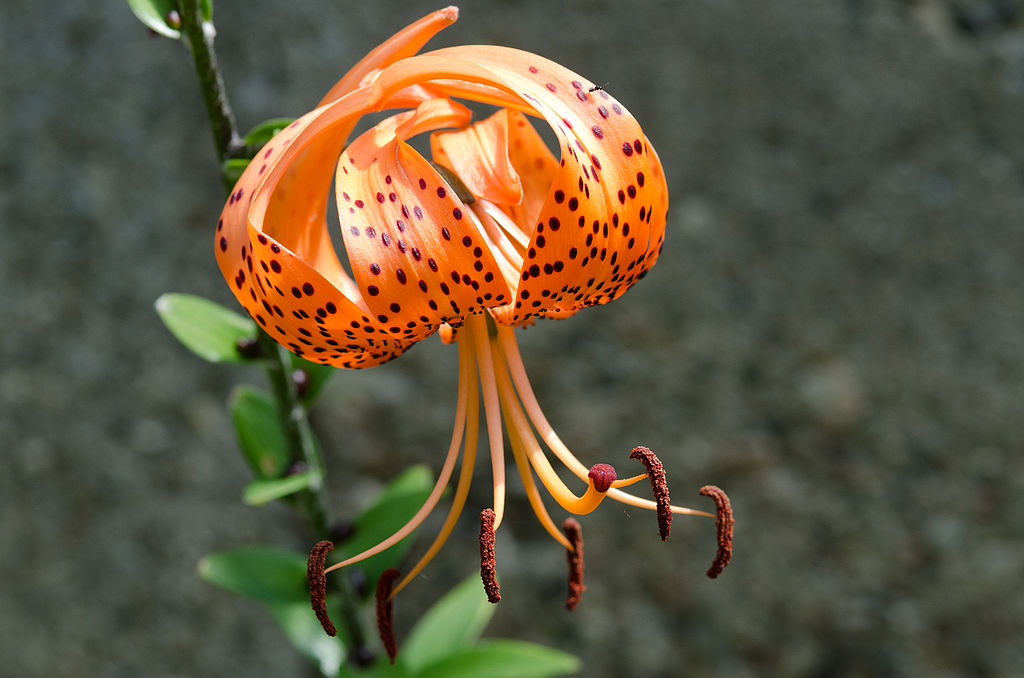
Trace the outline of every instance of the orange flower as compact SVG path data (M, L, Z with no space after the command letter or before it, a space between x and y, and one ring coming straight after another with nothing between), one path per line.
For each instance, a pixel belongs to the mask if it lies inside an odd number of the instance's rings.
M671 513L715 515L668 505L666 491L656 488L657 502L635 497L618 489L648 476L618 479L608 464L587 469L562 443L540 410L521 361L513 330L541 317L559 318L617 298L656 263L666 229L667 187L659 158L632 115L602 88L555 63L526 52L496 46L461 46L414 55L432 35L456 19L456 8L446 8L411 25L375 49L334 86L318 107L295 121L260 150L233 190L217 226L216 251L219 267L243 306L274 339L310 360L350 368L370 367L391 359L436 331L459 348L459 390L454 433L437 484L424 506L408 524L378 546L329 568L343 567L388 548L413 531L433 509L452 476L461 449L462 463L447 521L426 554L388 595L394 595L433 557L451 531L465 503L476 457L479 402L483 401L494 488L493 504L482 546L502 522L506 488L503 428L531 504L544 528L572 554L577 552L578 524L570 541L555 525L544 506L534 474L555 501L572 514L588 514L606 497L637 507L661 509L664 538ZM353 275L346 274L331 243L326 219L328 192L334 181L342 237ZM350 142L348 137L362 114L398 108L410 109L388 117ZM565 485L552 467L541 443L586 486L579 495ZM556 134L561 157L556 160L527 117L542 118ZM498 111L478 123L456 98L492 104ZM430 131L431 163L406 141ZM660 464L644 447L640 457L655 481Z

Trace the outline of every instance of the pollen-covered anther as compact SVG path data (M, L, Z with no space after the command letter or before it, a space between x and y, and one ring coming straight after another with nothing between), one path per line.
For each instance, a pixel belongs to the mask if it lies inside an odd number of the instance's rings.
M379 636L391 663L394 664L397 653L397 646L393 626L393 603L391 599L391 593L394 583L400 576L400 572L393 567L384 571L378 580L376 590L376 611Z
M572 518L567 518L562 525L562 529L572 546L572 550L567 550L567 560L569 572L568 579L568 590L566 608L571 611L575 609L578 604L585 589L584 580L584 563L582 531L579 522Z
M307 564L307 577L309 585L312 609L328 636L335 636L337 632L335 627L329 618L326 607L326 579L324 568L327 555L334 547L333 543L324 539L312 547Z
M495 540L494 527L496 515L493 509L487 508L482 511L480 516L481 526L479 538L481 561L481 578L489 602L496 603L501 599L500 588L496 578Z
M617 477L614 467L608 464L599 463L592 466L588 473L588 477L593 483L594 489L603 494L608 491Z
M718 547L714 561L706 573L709 578L716 578L730 562L732 553L732 539L734 520L730 502L725 492L717 486L709 485L700 488L699 494L712 498L716 505L716 519Z
M671 506L668 487L664 468L657 456L648 448L643 446L636 446L629 457L638 460L645 466L651 485L657 508L657 516L659 531L662 541L666 541L670 534L672 518Z

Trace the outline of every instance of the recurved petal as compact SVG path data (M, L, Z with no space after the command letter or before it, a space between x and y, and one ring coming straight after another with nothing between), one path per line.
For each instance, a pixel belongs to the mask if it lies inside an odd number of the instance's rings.
M362 114L366 91L362 90L304 116L271 140L250 164L231 193L218 222L215 248L218 264L238 300L273 338L297 353L316 361L344 367L368 367L389 360L404 351L408 345L392 337L358 305L359 293L338 263L322 225L322 197L308 192L324 173L328 182L341 142L338 131L349 126L353 117Z
M360 85L362 80L373 71L415 54L437 33L455 22L458 17L458 7L450 6L434 12L407 26L382 43L369 53L336 83L320 102L321 106L337 99Z
M635 119L618 102L574 73L541 57L509 48L486 46L449 48L406 59L384 70L374 85L373 101L382 100L413 81L461 79L496 88L519 97L547 120L558 136L562 156L544 205L529 231L532 235L513 307L498 310L496 316L502 323L521 324L537 314L563 316L588 305L602 304L617 297L645 272L656 258L664 231L667 200L664 180L651 181L652 176L662 177L661 168Z
M424 103L416 112L392 116L354 141L340 158L335 180L342 234L355 279L374 318L387 328L388 333L404 341L416 341L432 333L443 322L458 326L469 313L510 302L511 294L488 247L461 200L431 165L401 138L434 127L466 124L469 111L446 100Z
M523 187L519 176L509 157L509 138L508 111L503 109L484 120L456 131L435 133L431 137L431 149L434 160L455 173L473 196L481 197L501 205L516 205L523 199Z

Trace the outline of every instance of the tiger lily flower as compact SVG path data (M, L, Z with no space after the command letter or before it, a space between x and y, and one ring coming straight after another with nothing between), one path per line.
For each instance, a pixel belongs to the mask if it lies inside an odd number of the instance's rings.
M606 91L558 64L526 52L495 46L460 46L415 55L430 37L457 18L452 6L419 20L380 45L339 81L317 107L274 137L255 157L234 188L217 225L215 250L220 268L239 301L269 335L306 359L347 368L368 368L390 360L435 332L458 347L458 392L454 431L437 483L420 511L394 535L363 553L323 569L329 542L317 546L311 559L311 579L384 551L415 530L435 507L462 457L452 503L440 533L420 560L395 586L389 574L386 601L415 577L444 544L465 504L476 461L481 401L491 462L494 504L482 513L482 574L492 602L499 598L494 574L493 535L503 520L506 490L504 433L530 503L543 527L567 550L578 594L582 589L582 541L574 519L559 530L545 507L536 479L566 512L586 515L607 497L634 507L657 509L664 539L673 513L708 516L724 524L728 502L712 493L719 510L713 513L670 505L660 462L644 447L633 451L646 472L621 479L607 463L585 467L561 441L542 412L524 369L513 331L540 318L566 318L582 308L614 301L656 263L664 238L668 197L661 161L635 119ZM326 216L332 180L350 276L331 243ZM354 139L348 138L361 115L402 108ZM531 123L530 116L547 122L557 138L561 158L555 158ZM458 99L493 105L498 111L477 123ZM620 489L650 477L657 500L639 498ZM583 483L577 492L565 485L553 468L548 452ZM407 140L428 132L432 163L414 149Z

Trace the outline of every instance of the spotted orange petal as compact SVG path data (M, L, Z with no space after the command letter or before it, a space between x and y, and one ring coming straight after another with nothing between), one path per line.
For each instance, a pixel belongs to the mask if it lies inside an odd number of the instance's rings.
M558 136L562 157L545 202L536 220L513 306L499 309L495 316L501 323L517 325L528 321L535 315L565 316L585 306L605 303L617 297L646 272L653 261L665 231L665 181L650 179L663 173L639 126L629 113L604 90L590 91L591 86L575 73L541 57L509 48L486 46L449 48L406 59L383 70L374 85L373 101L381 100L411 83L442 79L461 79L503 90L520 98L546 119Z
M372 314L393 335L405 341L416 341L432 333L443 321L457 326L468 313L508 303L512 296L482 235L469 216L469 210L439 173L402 138L433 127L465 125L470 111L445 99L423 103L416 111L391 117L357 138L340 158L335 182L342 233L355 279Z
M511 162L508 152L509 141L508 112L504 109L482 121L457 131L436 133L431 138L431 149L434 160L455 173L473 196L480 197L502 205L515 205L523 200L523 188L519 176Z
M241 304L273 338L296 353L317 361L347 367L370 367L401 354L409 345L392 337L355 302L358 292L346 294L344 280L323 263L322 248L314 239L303 238L317 210L288 198L303 195L308 177L326 171L329 177L333 160L328 161L339 142L337 131L365 110L366 90L351 93L328 106L303 116L269 142L243 174L229 198L218 223L216 253L219 267Z

